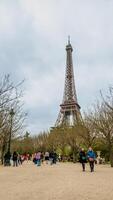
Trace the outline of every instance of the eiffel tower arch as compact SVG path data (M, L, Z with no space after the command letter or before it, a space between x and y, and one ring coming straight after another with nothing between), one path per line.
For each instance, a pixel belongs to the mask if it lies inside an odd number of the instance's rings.
M72 54L73 50L72 46L70 42L70 38L68 38L68 44L66 46L66 67L65 80L64 91L63 100L60 106L60 111L57 119L55 125L55 127L59 127L64 126L70 127L74 126L77 122L81 120L80 105L78 103L76 91L74 77L73 63Z

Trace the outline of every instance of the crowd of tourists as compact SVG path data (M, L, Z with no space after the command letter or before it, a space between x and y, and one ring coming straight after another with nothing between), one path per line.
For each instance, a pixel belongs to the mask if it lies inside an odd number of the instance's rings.
M38 165L36 166L41 166L41 165L45 160L46 164L51 164L49 165L56 164L57 160L58 160L58 156L57 156L56 152L48 152L42 153L44 152L37 152L39 153L35 153L33 156L33 160L34 164Z
M33 161L35 165L40 166L41 166L41 165L45 160L46 164L51 164L49 165L56 164L57 161L61 161L61 157L60 156L55 153L57 152L44 152L46 153L40 152L38 152L34 154L33 157ZM85 150L83 148L80 150L79 155L79 161L82 165L83 172L84 170L85 172L86 163L89 162L90 170L92 172L94 172L94 164L97 163L96 159L96 155L91 147L90 146L87 152L85 152Z
M18 152L14 151L12 155L8 152L4 155L4 166L12 166L16 167L20 165L23 165L21 164L25 161L29 162L27 161L34 161L32 162L38 166L42 166L40 165L45 161L46 164L51 164L49 165L56 164L57 160L58 162L59 157L57 156L56 152L48 152L42 153L44 152L38 152L32 155L28 154L19 154Z
M28 154L21 155L15 151L14 151L12 155L8 154L8 152L5 154L4 159L4 166L12 165L12 166L16 167L20 165L22 165L23 162L26 161L32 160L35 165L40 166L45 162L46 164L50 164L51 165L56 164L57 161L62 161L61 156L56 154L57 153L53 151L51 152L40 152L40 151L32 155ZM87 152L86 152L82 147L79 153L79 161L82 165L82 170L85 171L86 169L86 163L89 162L90 170L92 172L94 172L94 165L96 162L96 155L91 147L90 146Z
M18 165L22 165L22 164L26 159L27 161L31 159L31 158L30 154L19 154L18 152L14 151L13 154L10 154L10 152L7 152L4 156L4 166L11 166L11 165L15 167L20 166Z

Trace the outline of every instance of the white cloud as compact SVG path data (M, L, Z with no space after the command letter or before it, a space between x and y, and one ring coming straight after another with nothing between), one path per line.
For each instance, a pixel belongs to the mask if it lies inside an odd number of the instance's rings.
M11 12L6 5L5 5L1 3L0 6L0 34L9 34L13 33L14 26L14 22L12 13Z
M28 107L34 108L32 107L37 107L37 110L41 105L41 107L46 106L50 106L56 99L60 97L61 89L62 88L61 83L63 86L63 81L62 74L64 73L62 69L60 70L62 71L57 70L56 66L55 69L51 71L48 67L49 73L45 72L41 77L39 72L39 75L37 70L37 74L35 74L31 67L30 69L27 65L27 68L24 67L22 71L24 77L27 77L26 82L27 86L26 87L26 93L24 99Z

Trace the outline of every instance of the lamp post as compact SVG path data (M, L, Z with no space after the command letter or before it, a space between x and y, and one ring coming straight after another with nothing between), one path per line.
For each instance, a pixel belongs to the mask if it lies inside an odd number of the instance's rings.
M13 108L11 108L10 113L10 118L11 116L10 120L11 118L10 124L11 122L10 127L9 137L8 148L8 152L10 152L11 142L12 128L13 117L15 113L14 112Z
M10 166L11 164L10 165L11 152L10 151L11 143L12 129L13 117L15 113L14 112L13 108L11 108L9 115L10 113L10 124L9 137L8 144L8 148L7 152L5 156L5 164L4 162L5 166Z

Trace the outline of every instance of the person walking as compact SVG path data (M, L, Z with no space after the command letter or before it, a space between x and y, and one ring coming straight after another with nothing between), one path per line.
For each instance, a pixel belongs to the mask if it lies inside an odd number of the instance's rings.
M14 151L13 154L13 166L15 167L16 166L17 168L18 164L18 155L16 151Z
M85 163L87 162L86 155L84 148L82 148L79 154L79 160L82 165L82 168L84 172L85 170Z
M53 151L49 153L49 157L50 165L54 164L53 163L54 154Z
M41 166L41 152L39 152L36 154L37 166Z
M89 149L87 153L87 157L90 165L90 169L92 173L94 170L94 164L96 156L92 148L93 147L89 147Z
M37 164L36 153L33 155L33 163L36 164Z
M45 158L46 164L48 164L49 158L49 152L45 152Z
M53 164L56 164L57 160L57 153L55 152L53 152Z
M11 153L8 151L9 152L5 153L4 158L4 166L11 166Z
M22 165L22 155L18 154L18 164L21 165Z

